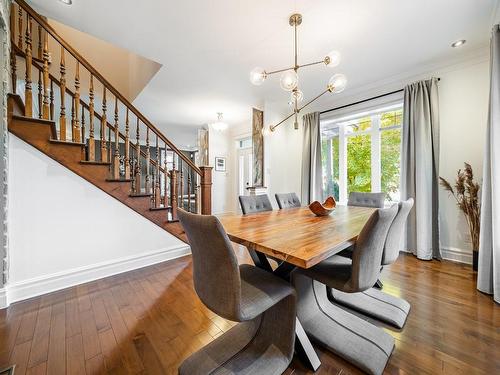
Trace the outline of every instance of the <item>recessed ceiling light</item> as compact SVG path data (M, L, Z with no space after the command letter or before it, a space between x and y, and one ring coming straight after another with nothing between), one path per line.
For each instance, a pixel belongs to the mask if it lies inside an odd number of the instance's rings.
M460 40L458 40L452 43L451 46L454 48L459 47L465 44L466 42L466 40L464 39Z
M73 1L71 0L59 0L60 2L66 5L72 5Z

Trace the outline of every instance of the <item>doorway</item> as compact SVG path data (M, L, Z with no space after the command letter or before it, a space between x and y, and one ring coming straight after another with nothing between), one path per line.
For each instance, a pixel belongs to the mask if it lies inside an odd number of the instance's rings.
M252 173L253 169L253 162L252 141L251 137L249 137L238 141L237 157L238 163L238 195L248 195L248 187L252 186L252 181L253 177Z

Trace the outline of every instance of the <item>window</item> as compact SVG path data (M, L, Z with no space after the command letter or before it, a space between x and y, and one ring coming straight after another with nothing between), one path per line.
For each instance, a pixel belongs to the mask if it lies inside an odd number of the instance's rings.
M392 105L355 115L350 115L335 119L322 119L321 126L322 151L323 189L324 198L332 194L340 203L346 203L349 193L353 191L362 192L386 192L388 201L399 201L402 110L402 103Z

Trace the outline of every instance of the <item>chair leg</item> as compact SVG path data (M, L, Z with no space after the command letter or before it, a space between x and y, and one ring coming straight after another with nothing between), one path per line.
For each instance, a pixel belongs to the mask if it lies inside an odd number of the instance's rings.
M319 342L328 349L372 375L381 375L394 348L394 339L381 329L331 303L328 299L326 286L295 271L291 276L298 295L297 315L309 337Z
M233 374L280 374L286 370L292 360L294 348L296 313L296 295L289 295L255 319L238 324L183 361L179 369L179 375Z
M383 288L383 284L381 280L379 279L377 279L377 280L373 287L378 289L382 289ZM380 274L381 274L383 270L383 266L381 266L380 269Z

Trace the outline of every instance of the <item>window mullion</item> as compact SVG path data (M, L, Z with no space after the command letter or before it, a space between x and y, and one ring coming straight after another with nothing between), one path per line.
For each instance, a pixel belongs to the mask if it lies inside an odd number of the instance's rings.
M339 199L341 204L347 204L347 138L345 135L345 127L340 125L339 130Z
M372 192L381 192L381 149L380 126L380 114L372 115L371 141L371 186Z

